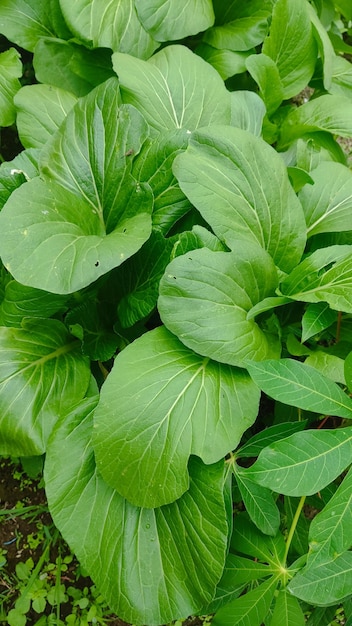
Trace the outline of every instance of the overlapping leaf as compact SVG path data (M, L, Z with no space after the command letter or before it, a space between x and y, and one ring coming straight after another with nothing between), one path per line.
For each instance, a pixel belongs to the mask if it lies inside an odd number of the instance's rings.
M327 415L335 415L352 420L352 401L340 387L308 365L292 359L280 359L279 361L271 360L260 363L247 363L248 370L258 386L267 394L280 402L303 409Z
M210 602L223 570L227 545L227 526L223 492L224 484L223 463L207 466L194 457L189 464L190 478L189 490L177 501L167 506L152 510L134 507L105 483L96 469L93 451L89 444L92 430L91 415L96 399L82 404L62 421L51 440L45 468L45 482L50 509L56 524L84 566L91 574L100 591L114 611L123 619L131 623L157 625L197 611Z
M1 210L13 191L29 180L37 176L39 172L38 165L39 149L29 149L21 152L11 161L2 163L0 166L0 207Z
M89 364L82 354L79 342L72 337L62 323L56 320L47 319L33 320L27 319L21 328L0 328L0 405L1 409L0 422L0 450L2 455L27 456L42 454L45 450L48 437L59 416L66 413L71 406L83 397L87 389L90 378Z
M113 0L107 4L105 0L68 0L60 0L60 5L65 19L72 32L91 47L101 47L110 48L115 51L132 54L141 58L147 58L151 55L158 45L143 27L137 16L134 0Z
M332 309L352 313L352 245L335 245L316 250L297 266L281 284L280 289L284 295L300 301L316 303L324 301L328 303Z
M322 302L320 303L313 303L308 306L302 318L302 342L306 341L310 338L320 333L325 330L335 322L336 323L337 316L336 312L331 310L328 304Z
M259 3L255 0L250 0L246 3L232 2L224 9L223 5L218 3L214 3L215 14L217 18L217 23L214 27L207 30L203 37L204 41L215 48L232 50L237 51L246 51L262 43L268 31L269 21L271 14L271 0Z
M254 320L247 320L247 312L258 302L274 291L278 279L275 267L269 255L257 245L238 242L235 252L214 252L206 248L196 250L176 258L168 265L160 282L158 308L162 321L184 344L196 352L220 362L244 368L247 359L259 360L279 356L280 347L276 337L262 330Z
M212 621L213 626L234 626L238 624L242 626L260 626L268 613L279 581L278 576L272 576L269 580L262 583L257 587L231 602L217 612Z
M278 266L286 272L293 268L300 259L305 245L305 224L302 208L290 185L286 169L280 156L263 140L241 129L222 126L198 131L193 134L186 152L177 156L174 162L173 169L181 188L210 225L217 236L231 248L235 249L239 240L256 243L268 251Z
M158 41L162 41L179 40L191 35L194 35L211 27L214 21L214 14L211 0L184 0L176 3L171 0L157 0L135 0L135 4L138 16L144 28Z
M13 100L15 95L20 88L20 83L18 79L22 76L22 65L19 53L15 48L11 48L0 54L0 125L6 127L14 123L16 118L16 112Z
M113 66L119 78L123 102L135 105L143 115L152 129L157 132L184 128L190 131L202 126L229 123L231 114L230 95L216 70L186 47L178 45L172 45L166 47L146 62L131 56L114 53L113 58Z
M5 265L16 279L24 284L56 293L71 293L89 284L136 252L149 237L151 228L152 193L148 185L138 183L131 174L131 158L138 153L147 133L146 123L138 112L130 106L119 108L119 96L116 79L111 79L84 98L72 109L55 135L46 145L41 154L43 176L26 183L13 193L1 213L0 251Z
M69 111L77 101L77 98L71 93L60 88L47 85L41 85L29 85L23 88L16 94L15 103L17 114L17 126L22 145L27 148L41 148L59 127Z
M280 521L280 516L278 508L274 501L271 491L257 484L247 477L246 473L241 471L240 467L236 467L235 471L235 475L237 483L245 508L254 524L265 534L272 535L276 535L279 529Z
M4 297L0 307L0 325L16 328L21 328L22 321L25 317L38 318L43 318L50 317L61 310L65 310L65 303L66 299L62 296L51 294L45 291L25 286L11 279L6 285L4 293Z
M350 596L352 585L352 551L344 553L336 558L327 562L323 560L315 567L304 569L295 576L288 586L288 590L297 597L310 604L321 606L326 606L337 603Z
M269 446L261 452L256 462L246 471L249 478L261 485L272 489L278 493L293 496L311 495L319 491L329 484L343 472L352 463L352 428L347 428L334 430L308 431L295 434Z
M2 0L0 7L0 32L4 34L9 40L14 41L20 46L33 52L36 44L43 37L61 37L66 40L72 36L63 18L60 7L59 0Z
M171 502L180 497L189 488L189 477L187 465L190 454L195 454L208 464L220 459L237 445L243 433L256 418L258 407L258 391L245 371L218 364L203 358L187 349L164 328L157 328L138 339L118 355L113 368L101 391L101 397L95 413L94 449L99 470L105 481L131 502L140 506L154 507Z
M315 169L311 173L314 184L305 186L299 194L299 198L302 204L307 224L307 231L308 237L318 233L327 232L339 232L348 230L352 230L352 173L348 168L339 163L329 162L323 162Z

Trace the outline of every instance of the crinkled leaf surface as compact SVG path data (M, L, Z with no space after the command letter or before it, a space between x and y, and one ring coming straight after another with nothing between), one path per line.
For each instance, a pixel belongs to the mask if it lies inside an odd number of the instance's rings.
M192 131L198 127L222 123L229 123L231 114L230 95L217 71L201 58L182 45L172 45L166 47L151 58L147 62L133 57L117 53L113 55L113 66L119 78L123 102L135 105L143 115L152 129L157 132L183 128Z
M137 16L134 0L112 0L108 3L104 0L60 0L61 8L66 21L73 33L80 39L94 48L103 47L122 52L131 54L141 58L147 58L151 55L158 45L144 28Z
M252 480L279 493L291 496L313 495L329 484L343 472L352 463L352 428L343 428L334 430L307 431L294 434L265 448L260 454L257 460L246 472Z
M327 131L335 135L339 135L343 137L352 137L352 107L349 99L343 96L326 94L311 100L299 107L295 108L289 113L281 127L280 149L293 142L296 138L308 133L320 131Z
M105 481L131 502L140 506L153 507L176 500L189 488L189 476L187 465L190 454L198 455L207 464L216 462L237 445L244 431L253 423L258 411L258 391L245 371L221 365L203 358L187 349L162 326L145 334L130 345L117 356L112 370L102 388L100 400L95 412L95 428L93 442L98 468Z
M63 18L60 7L59 0L2 0L0 6L0 32L6 36L9 40L14 41L20 46L25 49L33 52L36 44L41 37L61 37L64 39L68 39L72 36Z
M280 356L280 348L276 336L265 333L254 320L247 320L247 312L258 302L274 291L278 280L276 269L270 256L257 245L239 242L234 252L214 252L206 248L195 250L175 259L168 265L160 282L158 308L162 320L169 330L178 336L183 343L196 352L220 362L244 368L246 359L260 360Z
M343 480L326 506L311 522L309 534L310 546L307 562L307 568L324 560L328 561L343 553L352 547L352 468Z
M10 198L0 216L1 227L0 250L5 265L17 280L23 284L57 293L71 293L89 284L136 252L149 237L151 228L152 193L148 185L138 183L130 173L132 165L130 151L138 153L147 131L145 122L139 113L129 106L120 108L116 80L112 79L81 100L70 112L57 132L41 153L43 178L37 178L21 186Z
M324 561L317 563L315 567L305 568L295 576L288 586L288 590L297 597L312 605L322 606L326 606L337 603L350 595L352 586L352 552L350 551L328 561Z
M262 52L273 60L277 65L285 99L291 98L304 89L309 82L314 72L317 56L317 48L312 30L309 11L306 0L276 0L273 10L269 36L264 40Z
M209 224L217 236L229 247L235 249L239 240L256 243L268 251L278 266L286 272L293 268L300 260L305 244L305 224L302 208L289 182L287 171L282 159L275 150L261 139L241 129L222 126L198 131L193 134L186 152L177 156L174 162L173 170L183 191Z
M59 39L41 38L36 46L33 61L36 78L40 83L47 84L67 90L80 97L88 94L92 89L115 75L112 68L111 51L105 48L89 49L72 41L67 42Z
M328 415L335 415L352 420L352 401L340 387L311 367L293 359L280 359L257 363L247 363L247 367L256 384L267 394L280 402L306 410Z
M213 25L214 19L214 14L211 0L180 0L176 3L172 0L135 0L135 5L139 19L145 29L158 41L162 41L179 40L191 35L195 35L200 32L204 31Z
M21 328L0 328L0 396L1 400L0 435L0 449L2 455L27 456L42 454L45 450L48 437L57 419L83 397L88 387L90 376L89 364L82 354L79 342L72 337L62 323L56 320L48 319L33 320L27 319Z
M22 145L26 148L41 148L53 135L65 118L69 111L78 100L72 93L50 85L41 85L37 84L23 87L16 95L14 102L16 107L17 115L16 121L18 130Z
M20 83L18 79L22 76L22 65L19 52L13 48L11 48L0 54L0 126L9 126L15 122L16 116L16 112L13 100L15 95L20 88Z
M332 309L352 313L352 245L335 245L319 249L314 252L297 266L281 284L280 289L283 294L296 300L315 303L323 301L328 303Z
M307 233L308 237L318 233L327 232L339 232L348 230L352 230L352 172L345 166L339 163L329 162L324 162L311 172L311 176L314 182L314 185L305 185L299 194L299 198L303 207L307 224Z
M82 404L62 421L52 436L45 466L45 482L50 509L56 524L114 611L123 619L131 623L158 625L197 611L212 599L224 566L227 546L227 526L223 492L224 486L223 462L206 467L199 459L192 458L189 465L190 479L189 491L174 503L154 510L135 507L106 484L96 469L93 450L89 444L92 430L91 413L96 401L89 401Z

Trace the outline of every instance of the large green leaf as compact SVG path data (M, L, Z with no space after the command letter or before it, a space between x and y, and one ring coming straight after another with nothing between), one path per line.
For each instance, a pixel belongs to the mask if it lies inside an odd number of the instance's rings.
M257 243L269 252L278 266L286 272L293 268L300 260L305 244L305 224L302 208L289 182L287 171L282 159L275 150L261 139L241 129L223 126L212 129L204 129L193 134L186 152L177 156L174 162L173 169L181 188L212 228L216 235L230 247L235 249L239 240Z
M153 507L172 502L181 496L189 487L189 476L187 466L190 454L198 455L207 464L217 461L237 446L242 434L254 422L258 409L258 392L245 371L232 368L205 359L187 349L162 326L142 336L120 353L115 360L114 366L101 391L101 397L95 413L94 447L98 468L105 481L131 502L140 506Z
M198 127L223 123L229 123L231 114L230 95L216 70L205 61L185 47L178 45L172 45L166 47L146 62L131 56L114 53L113 58L113 66L119 78L123 102L132 104L141 111L151 128L158 132L183 128L192 131Z
M329 303L331 309L352 313L352 245L335 245L316 250L294 269L288 277L281 283L280 290L284 295L300 301L316 303L323 301Z
M68 39L72 36L66 25L61 12L59 0L2 0L0 6L0 32L20 46L28 50L33 51L38 40L43 37L61 37L64 39Z
M60 0L61 9L68 25L75 35L91 47L96 48L101 47L135 55L142 58L147 58L151 55L158 45L143 27L137 16L134 0L112 0L107 4L105 0Z
M323 162L315 169L310 174L314 182L314 185L305 185L298 195L303 207L307 224L307 231L308 237L318 233L327 232L339 232L348 230L352 230L352 172L345 166L339 163L329 162Z
M350 470L324 509L312 520L309 533L310 547L307 563L307 568L326 560L335 559L336 557L352 547L352 468Z
M0 328L0 395L1 399L0 428L0 450L2 455L25 456L42 454L45 450L48 437L59 416L66 413L71 406L83 397L87 389L90 378L89 364L82 354L79 342L72 337L62 323L56 320L27 320L23 324L23 328Z
M231 125L248 131L257 136L261 136L263 121L266 114L266 110L265 105L260 97L255 92L242 90L240 91L231 92Z
M279 145L280 149L282 149L299 137L308 133L320 131L327 131L335 135L339 135L343 137L352 137L352 107L349 99L343 96L326 94L309 101L297 108L295 108L289 113L281 127L281 135Z
M298 422L286 422L273 425L266 428L257 433L236 451L236 457L241 458L249 458L258 456L261 450L265 447L278 440L288 436L295 432L303 430L306 425L307 421L302 421Z
M72 93L59 88L47 85L26 85L17 93L14 102L16 107L17 115L16 121L20 139L23 146L27 148L41 148L55 132L63 121L70 110L78 100Z
M317 15L314 7L308 3L306 3L306 7L311 19L313 34L317 42L318 48L323 66L323 78L324 88L327 90L331 89L333 68L336 60L338 58L335 54L334 48L330 39L331 29L328 35L327 30Z
M323 302L316 303L313 303L308 306L302 318L302 342L306 341L310 338L320 333L328 328L337 321L337 312L330 309L329 305Z
M344 58L339 56L335 56L333 60L332 78L330 87L329 88L329 92L333 94L341 95L351 99L352 95L352 66L351 62Z
M269 56L262 54L252 54L246 61L246 68L259 87L259 93L265 104L269 116L279 107L284 98L284 93L278 68L275 62L269 57Z
M51 438L45 466L45 482L50 510L56 524L111 607L120 617L128 622L154 625L166 623L181 616L194 613L211 601L224 566L227 543L227 526L224 499L224 476L223 463L206 467L196 458L191 459L189 467L190 475L190 489L176 502L155 510L137 508L129 503L103 481L96 469L93 450L89 444L92 430L91 415L95 402L89 401L82 404L62 421Z
M284 565L285 543L282 533L280 532L275 536L265 536L250 520L246 512L235 515L234 522L234 530L231 539L231 550L250 556L257 560L262 561L275 571L280 570L281 566ZM260 579L262 576L258 576Z
M306 0L277 0L274 6L269 36L264 40L262 52L273 60L277 65L285 99L293 97L306 87L313 74L317 57L317 49L312 30L309 11Z
M282 494L292 496L312 495L325 487L341 474L352 461L352 428L342 428L337 430L307 431L293 434L289 437L270 445L261 452L256 462L246 471L249 478L262 485Z
M352 420L352 400L342 390L339 386L324 376L314 368L292 359L282 359L280 360L271 360L260 363L247 363L247 368L255 382L266 394L283 403L306 410L322 414L338 416Z
M15 95L20 88L20 83L18 79L22 76L22 65L19 52L13 48L11 48L0 54L0 126L6 127L11 125L15 122L16 116L16 112L13 100Z
M195 50L201 57L213 66L224 80L234 75L242 73L246 71L246 64L245 62L247 58L253 51L246 51L238 52L226 49L217 49L205 43L201 43Z
M70 293L88 285L136 252L149 237L151 228L152 193L148 185L138 183L131 174L133 154L138 154L147 132L146 123L138 112L131 106L120 107L116 79L111 79L82 99L72 109L55 135L45 146L41 154L43 179L37 178L23 185L12 194L1 214L0 252L6 266L16 279L24 284L56 293Z
M352 552L350 551L328 561L319 562L313 567L305 568L295 576L288 586L288 590L297 597L312 605L325 606L338 603L347 597L351 595L352 581Z
M202 39L215 48L237 51L246 51L262 43L268 31L268 27L271 11L270 3L259 3L255 0L249 0L245 3L235 2L231 2L225 11L223 5L221 5L221 15L223 23L207 30Z
M272 576L269 580L262 583L257 587L231 602L217 612L212 620L213 626L234 626L238 624L241 626L260 626L268 613L279 581L278 576Z
M280 353L280 346L276 337L262 330L254 320L247 320L247 312L259 301L274 292L278 279L274 263L268 254L257 245L249 244L240 241L233 252L214 252L206 248L198 249L176 258L168 265L160 282L158 307L162 322L187 346L196 352L220 362L244 368L246 359L258 360L278 357Z
M111 51L105 48L89 49L72 41L67 42L59 39L41 38L36 46L33 61L36 78L41 83L51 85L71 92L80 98L89 93L92 89L115 75L112 68Z
M135 0L135 4L138 16L144 28L158 41L162 41L179 40L191 35L195 35L200 32L204 31L213 25L214 19L214 14L211 0L183 0L176 3L171 0Z

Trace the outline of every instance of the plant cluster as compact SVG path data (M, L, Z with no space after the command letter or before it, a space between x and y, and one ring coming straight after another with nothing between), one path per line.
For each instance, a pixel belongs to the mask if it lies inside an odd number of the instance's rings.
M45 454L44 478L50 511L57 526L115 613L130 623L154 625L192 614L214 614L213 626L297 626L329 623L342 602L348 624L352 624L352 469L352 399L352 175L341 142L352 138L351 4L349 0L231 0L196 0L192 2L168 0L1 0L0 31L14 44L32 53L36 84L21 86L22 66L18 47L11 47L0 55L0 125L15 124L25 151L0 166L0 253L1 257L0 354L0 454L25 457Z

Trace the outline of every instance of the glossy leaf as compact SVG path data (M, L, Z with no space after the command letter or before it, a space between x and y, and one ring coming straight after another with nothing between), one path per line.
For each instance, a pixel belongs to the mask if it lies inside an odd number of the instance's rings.
M59 416L65 414L70 407L82 398L87 390L90 378L90 372L88 362L82 355L79 342L72 337L62 323L56 320L33 320L27 319L21 328L0 328L0 392L1 396L0 439L1 455L26 456L41 454L45 451L48 437Z
M214 14L211 0L198 0L192 2L185 0L176 4L171 0L156 0L135 0L135 5L139 19L146 31L148 31L156 41L162 41L179 40L191 35L195 35L200 32L204 31L213 25L214 19Z
M15 48L11 48L0 54L0 126L6 127L11 125L15 122L16 116L16 112L13 100L15 95L20 88L20 83L18 79L22 76L22 65L19 53Z
M143 27L137 16L134 0L114 0L106 4L105 0L67 0L60 0L61 8L65 19L69 27L76 36L90 47L96 48L100 47L135 55L142 58L147 58L151 55L158 45Z
M257 363L252 362L247 364L248 371L255 382L264 392L276 400L292 406L322 414L338 416L352 420L352 401L340 387L311 367L293 359L280 359Z
M235 475L245 508L254 524L265 534L270 535L276 535L279 529L280 521L280 516L278 508L274 501L271 491L260 486L248 478L245 472L241 472L241 468L235 467Z
M254 320L247 320L247 312L259 301L274 291L277 280L276 269L269 255L256 245L238 242L235 252L213 252L205 248L196 250L176 258L168 265L160 282L158 308L163 323L187 346L198 353L222 363L243 367L247 359L259 360L279 356L280 347L275 336L263 331Z
M8 39L15 42L20 46L27 50L33 52L36 44L42 37L61 37L66 40L72 36L66 25L61 12L59 0L2 0L0 7L0 32L4 34Z
M262 485L285 495L294 496L311 495L321 490L343 472L352 461L352 428L344 428L335 430L309 431L295 434L269 446L261 452L256 462L246 471L249 478Z
M335 245L319 249L302 261L281 284L280 289L283 294L296 300L315 303L323 301L328 303L332 309L352 313L352 245Z
M194 613L211 600L224 567L227 541L227 525L223 494L224 472L222 463L206 467L197 458L190 461L190 489L176 502L158 509L140 509L130 504L105 483L96 469L93 450L89 444L92 430L91 415L96 399L81 404L62 421L52 437L45 467L45 482L50 509L56 524L114 612L130 623L155 624L167 623L181 614L186 615Z
M145 122L137 111L130 107L118 109L119 97L114 78L80 101L69 113L59 130L42 151L42 171L45 179L35 179L16 190L1 213L0 251L5 264L15 278L24 284L56 293L71 293L89 284L136 252L149 237L151 228L152 193L148 185L138 183L131 175L131 157L129 150L138 153L147 131Z
M218 73L206 62L187 48L179 45L169 45L159 52L146 62L133 57L117 53L113 55L113 66L119 78L123 102L133 104L143 115L154 132L158 132L183 128L191 132L198 127L223 123L229 123L231 114L230 105L230 95Z
M308 237L318 233L327 232L336 232L348 230L352 230L352 172L346 167L340 163L326 162L322 162L311 174L314 184L305 186L299 194L299 198L303 207L307 224L307 233Z
M304 89L309 82L314 72L317 54L316 45L312 31L309 12L306 0L277 0L274 6L270 28L269 36L264 40L262 52L273 60L277 66L283 90L284 99L291 98Z
M303 212L299 202L290 185L286 169L280 156L267 144L261 139L241 129L222 126L215 129L204 129L193 134L186 152L177 156L174 162L173 170L183 191L210 225L217 236L229 247L235 249L240 240L257 243L269 252L277 266L286 271L295 266L301 257L305 242L305 230Z
M212 620L213 626L234 626L239 623L242 626L260 626L268 613L278 584L278 578L274 576L262 583L257 587L231 602L227 605L218 611Z
M322 302L309 304L302 318L302 342L306 341L312 337L320 333L328 328L335 322L336 322L337 316L336 312L331 310L328 304Z
M24 87L17 93L14 101L17 112L17 126L22 145L27 148L41 148L51 137L63 121L68 113L77 101L77 98L71 93L57 87L36 84Z
M288 590L297 597L308 603L313 605L324 606L340 602L351 594L352 580L352 552L345 552L345 553L329 561L317 562L314 567L305 568L295 576L288 586Z
M250 520L246 513L236 514L234 521L234 527L233 534L231 538L231 549L242 554L250 556L257 560L262 561L267 564L272 568L280 569L285 551L285 542L282 534L280 532L275 536L265 536Z
M98 468L104 480L131 502L140 506L153 507L175 501L189 488L189 476L187 466L190 454L195 454L208 464L219 460L237 445L244 431L253 423L258 411L258 393L245 371L235 369L204 359L186 348L164 328L157 328L138 339L116 357L114 366L101 391L101 397L95 413L94 447Z
M236 451L236 455L240 458L249 458L258 456L262 449L274 442L289 436L304 429L306 425L306 421L302 421L298 422L289 422L277 424L268 427L258 433L252 437L242 446Z
M343 137L350 137L352 134L352 109L349 101L346 97L337 95L322 95L294 109L289 113L281 127L280 149L293 142L298 137L308 133L320 131L327 131L335 135L339 135Z
M307 567L311 567L325 560L335 559L339 555L351 548L352 544L352 470L351 468L323 510L315 516L311 523L309 532L310 548L307 563Z

